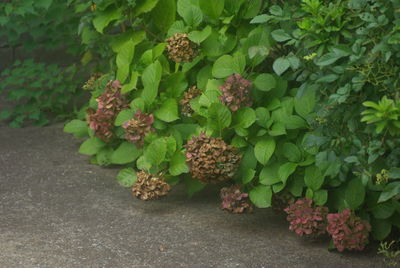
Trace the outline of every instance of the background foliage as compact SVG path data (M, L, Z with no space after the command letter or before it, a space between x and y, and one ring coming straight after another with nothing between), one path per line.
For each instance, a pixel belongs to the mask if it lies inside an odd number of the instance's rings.
M49 120L49 112L59 117L65 117L72 112L71 100L80 93L79 87L82 82L81 77L84 72L83 66L76 64L72 64L70 59L57 65L44 62L38 62L36 55L53 51L62 51L63 55L55 56L61 59L65 55L72 58L80 56L83 52L78 33L80 19L74 8L74 1L48 0L31 1L7 0L0 5L0 47L11 52L15 64L1 73L0 92L10 104L8 109L1 109L0 120L8 119L12 127L21 127L26 121L41 126L47 124ZM22 62L16 60L16 55L21 53L26 61Z

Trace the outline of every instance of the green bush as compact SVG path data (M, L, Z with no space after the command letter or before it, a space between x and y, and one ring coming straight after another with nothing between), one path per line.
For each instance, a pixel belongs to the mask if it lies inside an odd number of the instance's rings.
M372 238L383 241L395 228L400 228L400 191L398 119L400 35L399 1L374 1L360 0L338 1L305 0L299 2L227 0L159 0L123 1L103 0L95 2L95 11L83 18L82 35L90 49L100 48L97 53L106 57L114 52L109 65L110 75L93 77L87 88L93 89L86 120L82 117L67 124L64 130L80 138L87 137L78 151L91 157L91 162L100 165L118 164L124 166L117 178L121 185L138 189L136 171L141 170L160 184L160 177L171 185L184 181L190 196L205 187L204 182L222 182L235 185L223 193L224 207L244 211L243 203L233 201L248 197L256 207L288 206L293 200L307 198L308 212L327 206L329 213L326 219L314 214L304 215L311 226L314 219L329 225L330 233L339 230L334 239L341 249L363 249L372 224ZM298 221L291 216L292 229L309 230L314 229L298 225Z
M71 113L71 100L80 93L81 76L85 69L81 66L74 64L66 66L65 62L60 62L60 65L49 64L29 58L23 62L17 61L13 66L3 71L0 75L0 92L9 101L12 108L2 110L0 114L0 120L9 119L11 127L21 127L26 122L32 122L36 125L42 126L49 122L49 112L59 117L65 117ZM13 58L18 53L22 52L22 57L33 57L44 51L65 50L66 55L77 58L83 51L83 47L80 43L78 32L80 17L77 13L82 7L78 5L72 5L74 1L45 0L33 1L10 0L3 3L0 8L0 48L10 48L13 52ZM85 56L82 63L88 63Z

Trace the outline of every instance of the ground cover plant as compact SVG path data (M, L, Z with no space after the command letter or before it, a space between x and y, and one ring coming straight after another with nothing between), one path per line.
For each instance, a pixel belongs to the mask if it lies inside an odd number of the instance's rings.
M383 240L400 228L399 108L400 0L378 1L356 0L341 1L303 0L298 2L227 0L152 0L130 1L100 0L86 6L92 11L81 18L81 36L89 53L103 62L102 68L84 86L91 94L91 99L78 118L66 124L65 131L85 140L78 151L90 156L93 164L122 166L116 180L122 185L132 189L132 194L143 200L155 199L168 194L172 186L181 182L185 183L189 196L203 189L207 183L221 185L221 209L234 213L252 212L254 207L284 209L292 231L301 236L316 238L328 234L332 239L331 246L340 250L363 250L371 240Z

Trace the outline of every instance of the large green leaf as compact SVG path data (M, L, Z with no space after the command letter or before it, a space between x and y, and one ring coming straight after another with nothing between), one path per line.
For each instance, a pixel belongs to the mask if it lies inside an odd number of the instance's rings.
M188 25L195 27L199 25L202 21L203 19L203 15L201 9L190 1L186 0L178 0L177 5L177 9L178 13L184 20Z
M162 105L159 109L154 112L154 115L159 119L166 122L172 122L178 119L179 119L178 112L178 105L175 99L169 99L165 101L164 101Z
M135 44L133 40L129 39L119 47L119 50L116 59L116 63L118 68L117 71L117 79L122 83L124 83L128 76L130 71L130 65L134 55Z
M273 75L265 73L257 76L254 82L254 84L256 87L258 89L262 91L269 91L274 88L276 87L277 83Z
M137 3L137 4L134 10L134 16L137 16L141 14L149 12L155 8L159 0L138 0ZM162 0L160 1L164 1L166 0Z
M143 71L142 80L144 88L142 94L142 96L147 105L149 105L153 103L158 94L158 89L162 74L162 67L159 61L157 61L150 65Z
M192 41L199 44L205 40L205 39L209 37L212 32L212 28L210 26L206 26L202 31L193 31L189 33L188 38Z
M162 163L165 159L167 150L167 144L165 139L164 138L160 138L155 140L146 148L145 155L144 155L146 160L150 163L155 166L157 166Z
M228 55L224 55L217 59L214 63L212 71L213 76L217 78L224 78L233 74L236 73L240 74L244 72L246 64L246 60L244 56L239 54L238 55L232 56Z
M184 181L186 188L187 194L188 192L189 197L193 196L195 193L200 191L207 185L201 183L197 180L192 178L189 176L185 176Z
M278 172L279 177L283 184L286 184L287 180L290 175L294 173L297 167L297 164L288 162L280 166Z
M273 163L273 164L265 166L264 167L261 171L259 175L259 180L261 184L268 185L273 185L277 183L282 182L278 173L279 167L279 163Z
M100 139L96 137L91 137L81 144L80 148L79 149L79 153L87 155L94 155L102 149L106 144Z
M356 209L363 204L365 197L365 187L362 182L361 178L353 178L348 184L345 191L345 200L347 204L350 208L354 210Z
M160 2L159 0L157 6L153 9L151 17L153 22L158 29L164 33L168 31L168 30L174 22L175 21L177 8L176 5L176 0L161 0Z
M219 19L219 18L222 13L224 8L224 4L225 0L199 0L200 7L201 9L204 13L205 14L212 19L216 20Z
M294 162L300 162L302 159L302 154L298 147L295 144L287 142L283 144L283 154L289 161Z
M111 158L111 163L114 164L125 164L133 162L142 154L142 150L138 149L135 145L129 142L124 142L112 153Z
M308 187L314 191L316 191L320 189L324 182L324 176L323 176L321 171L318 167L314 166L309 166L311 167L307 167L305 171L305 175L304 179L305 183Z
M134 112L133 110L127 109L128 110L123 110L119 112L115 120L114 125L116 126L120 126L125 122L133 118Z
M266 208L271 206L272 194L272 192L271 187L262 185L260 185L251 190L249 195L250 199L255 205L256 206L260 208Z
M310 91L308 92L302 96L301 96L294 98L294 102L295 110L298 114L304 118L307 118L312 111L313 113L316 102L316 98L315 93L314 91Z
M266 165L269 160L274 152L275 151L276 143L274 139L270 137L267 137L257 142L254 149L255 156L256 158L261 164Z
M252 108L248 107L244 107L235 112L233 120L233 125L236 127L249 128L256 120L256 113Z
M64 128L64 132L73 134L75 138L82 138L88 136L88 126L86 122L81 120L75 119L66 124Z
M229 109L224 105L220 103L212 103L209 108L208 112L209 116L208 121L208 126L210 127L214 130L220 132L225 128L229 127L231 123L232 119L231 113Z
M104 11L98 12L93 20L93 24L95 28L98 32L103 33L104 28L108 26L111 22L118 19L122 17L122 15L121 10L116 8L112 5L111 7Z
M373 238L379 241L383 240L390 234L392 229L392 225L390 221L386 219L378 219L372 218L370 221L370 222L372 226L372 234Z
M290 61L288 59L284 58L281 57L281 58L276 59L273 64L273 69L277 75L280 75L284 73L290 66Z
M170 164L169 171L171 175L176 176L177 176L183 173L187 173L189 172L189 168L186 162L186 159L183 153L178 151L177 150L171 159Z
M120 185L124 187L131 187L137 180L136 172L131 168L125 168L127 169L122 169L117 175L117 180Z

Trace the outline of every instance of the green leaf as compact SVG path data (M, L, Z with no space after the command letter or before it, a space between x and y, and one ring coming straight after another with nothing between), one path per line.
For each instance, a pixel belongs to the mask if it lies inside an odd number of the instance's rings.
M257 76L254 82L255 87L258 89L262 91L269 91L274 88L276 87L276 81L273 75L265 73Z
M305 169L305 176L304 178L306 186L307 186L314 191L316 191L320 189L324 182L324 178L321 171L318 167L314 166L310 166Z
M91 137L81 144L80 148L79 149L79 153L87 155L94 155L100 151L106 144L100 139L96 137Z
M138 149L135 145L129 142L124 142L112 153L111 158L111 163L114 164L125 164L133 162L142 154L142 150Z
M273 69L277 75L280 75L284 73L290 66L290 61L288 59L284 58L281 57L281 58L276 59L273 64Z
M93 20L93 24L95 28L98 32L103 33L104 28L108 26L111 22L120 18L122 17L121 10L120 10L116 8L112 7L104 11L99 12L98 11L96 16Z
M241 175L242 183L245 184L246 184L252 181L256 173L256 171L255 170L251 168L246 168L248 169L244 169Z
M161 0L160 2L159 0L157 5L153 10L151 15L152 21L159 30L164 33L168 31L168 30L175 21L176 17L177 6L176 5L176 0Z
M224 78L228 76L233 74L234 72L232 65L233 65L233 57L229 55L223 55L215 61L213 66L212 73L214 77L220 78Z
M328 191L323 189L321 189L313 193L313 199L316 205L321 206L325 205L328 199Z
M280 166L278 172L279 177L282 182L282 183L286 184L287 180L290 175L294 173L297 167L297 164L288 162Z
M164 138L160 138L155 140L146 148L144 156L152 165L157 166L162 163L165 159L167 150L167 144L165 139Z
M271 33L271 35L274 39L274 40L278 42L283 42L291 39L293 38L282 29L277 29Z
M266 208L271 206L272 194L272 192L271 187L262 185L258 186L251 190L249 195L250 199L254 205L260 208Z
M216 20L219 19L220 15L221 15L224 9L224 4L225 0L199 0L199 4L201 9L204 13L205 14L212 19Z
M359 206L363 204L365 196L365 188L362 182L361 178L355 178L349 182L346 188L345 193L345 200L348 204L349 208L354 210L358 208Z
M135 112L129 109L127 110L123 110L119 112L115 120L114 125L117 126L122 126L123 123L133 118L134 113Z
M372 208L372 212L373 216L377 219L385 219L389 218L394 214L396 209L393 203L389 202L384 202L386 203L381 203Z
M199 7L198 7L191 3L191 1L185 0L178 0L177 5L177 9L178 13L184 20L188 25L195 27L199 25L202 21L203 19L203 15Z
M302 159L302 154L298 147L295 144L291 143L285 143L283 146L283 154L289 161L294 162L300 162Z
M298 114L304 118L307 118L311 112L313 112L315 107L316 101L315 91L310 91L303 95L304 96L294 98L294 104L295 110Z
M224 55L217 59L214 63L212 71L213 76L217 78L224 78L233 74L236 73L240 74L244 72L245 67L246 63L245 57L242 55L238 54L233 57L229 55Z
M248 107L242 107L244 108L240 108L237 112L235 112L233 120L233 125L236 127L248 128L252 125L253 125L256 120L256 113L252 108Z
M74 119L66 124L64 128L64 132L73 134L75 138L83 138L87 136L88 136L88 127L87 122L76 119Z
M165 122L172 122L178 119L179 119L178 112L178 105L176 100L174 99L169 99L165 101L164 101L162 105L159 109L154 112L155 117Z
M277 183L281 182L280 176L279 176L278 172L280 165L279 167L279 163L273 163L273 164L265 166L264 166L259 175L259 181L260 183L268 186L269 185L273 185Z
M212 32L212 28L210 26L206 26L202 31L193 31L189 33L188 38L192 41L199 44L205 40L205 39L209 37Z
M380 195L378 202L379 203L385 202L386 201L398 195L400 195L400 182L393 182L395 183L391 183L386 186L385 186L384 190Z
M183 153L178 151L177 150L171 159L169 169L169 173L174 176L177 176L183 173L188 173L189 171L188 165L186 163L186 159Z
M334 63L343 56L339 55L335 54L337 53L330 52L326 54L319 58L315 61L316 65L321 66L326 66Z
M138 2L137 5L134 10L134 16L137 16L141 14L149 12L155 8L159 0L142 0L140 1L136 1ZM160 1L164 1L166 0L162 0Z
M371 218L370 222L372 227L372 234L373 238L379 241L383 240L390 234L392 229L392 225L390 221L388 220L379 219Z
M120 185L124 187L131 187L137 180L136 172L131 168L127 168L119 171L119 172L117 175L117 180Z
M142 80L144 88L142 94L142 96L145 101L147 105L149 105L153 103L158 94L158 89L162 74L162 67L159 61L157 61L150 65L143 71Z
M130 65L134 55L135 44L133 40L130 39L118 47L118 53L116 59L116 63L118 68L117 71L117 79L123 84L128 76L130 69Z
M136 88L139 75L139 73L135 71L134 70L131 74L131 77L130 82L122 86L121 93L124 94L125 94L131 91Z
M113 152L113 149L109 147L105 147L103 148L97 152L96 157L97 164L101 166L106 166L110 164L111 162L111 156Z
M46 10L48 10L51 5L53 1L54 0L35 0L35 6L41 8L42 8Z
M231 113L229 109L224 105L220 103L212 103L209 108L208 113L209 113L208 124L213 130L220 132L225 128L229 127L231 123L232 119Z
M257 142L254 149L255 156L256 158L261 164L266 165L269 160L274 152L275 150L276 144L274 139L270 137L267 137Z

